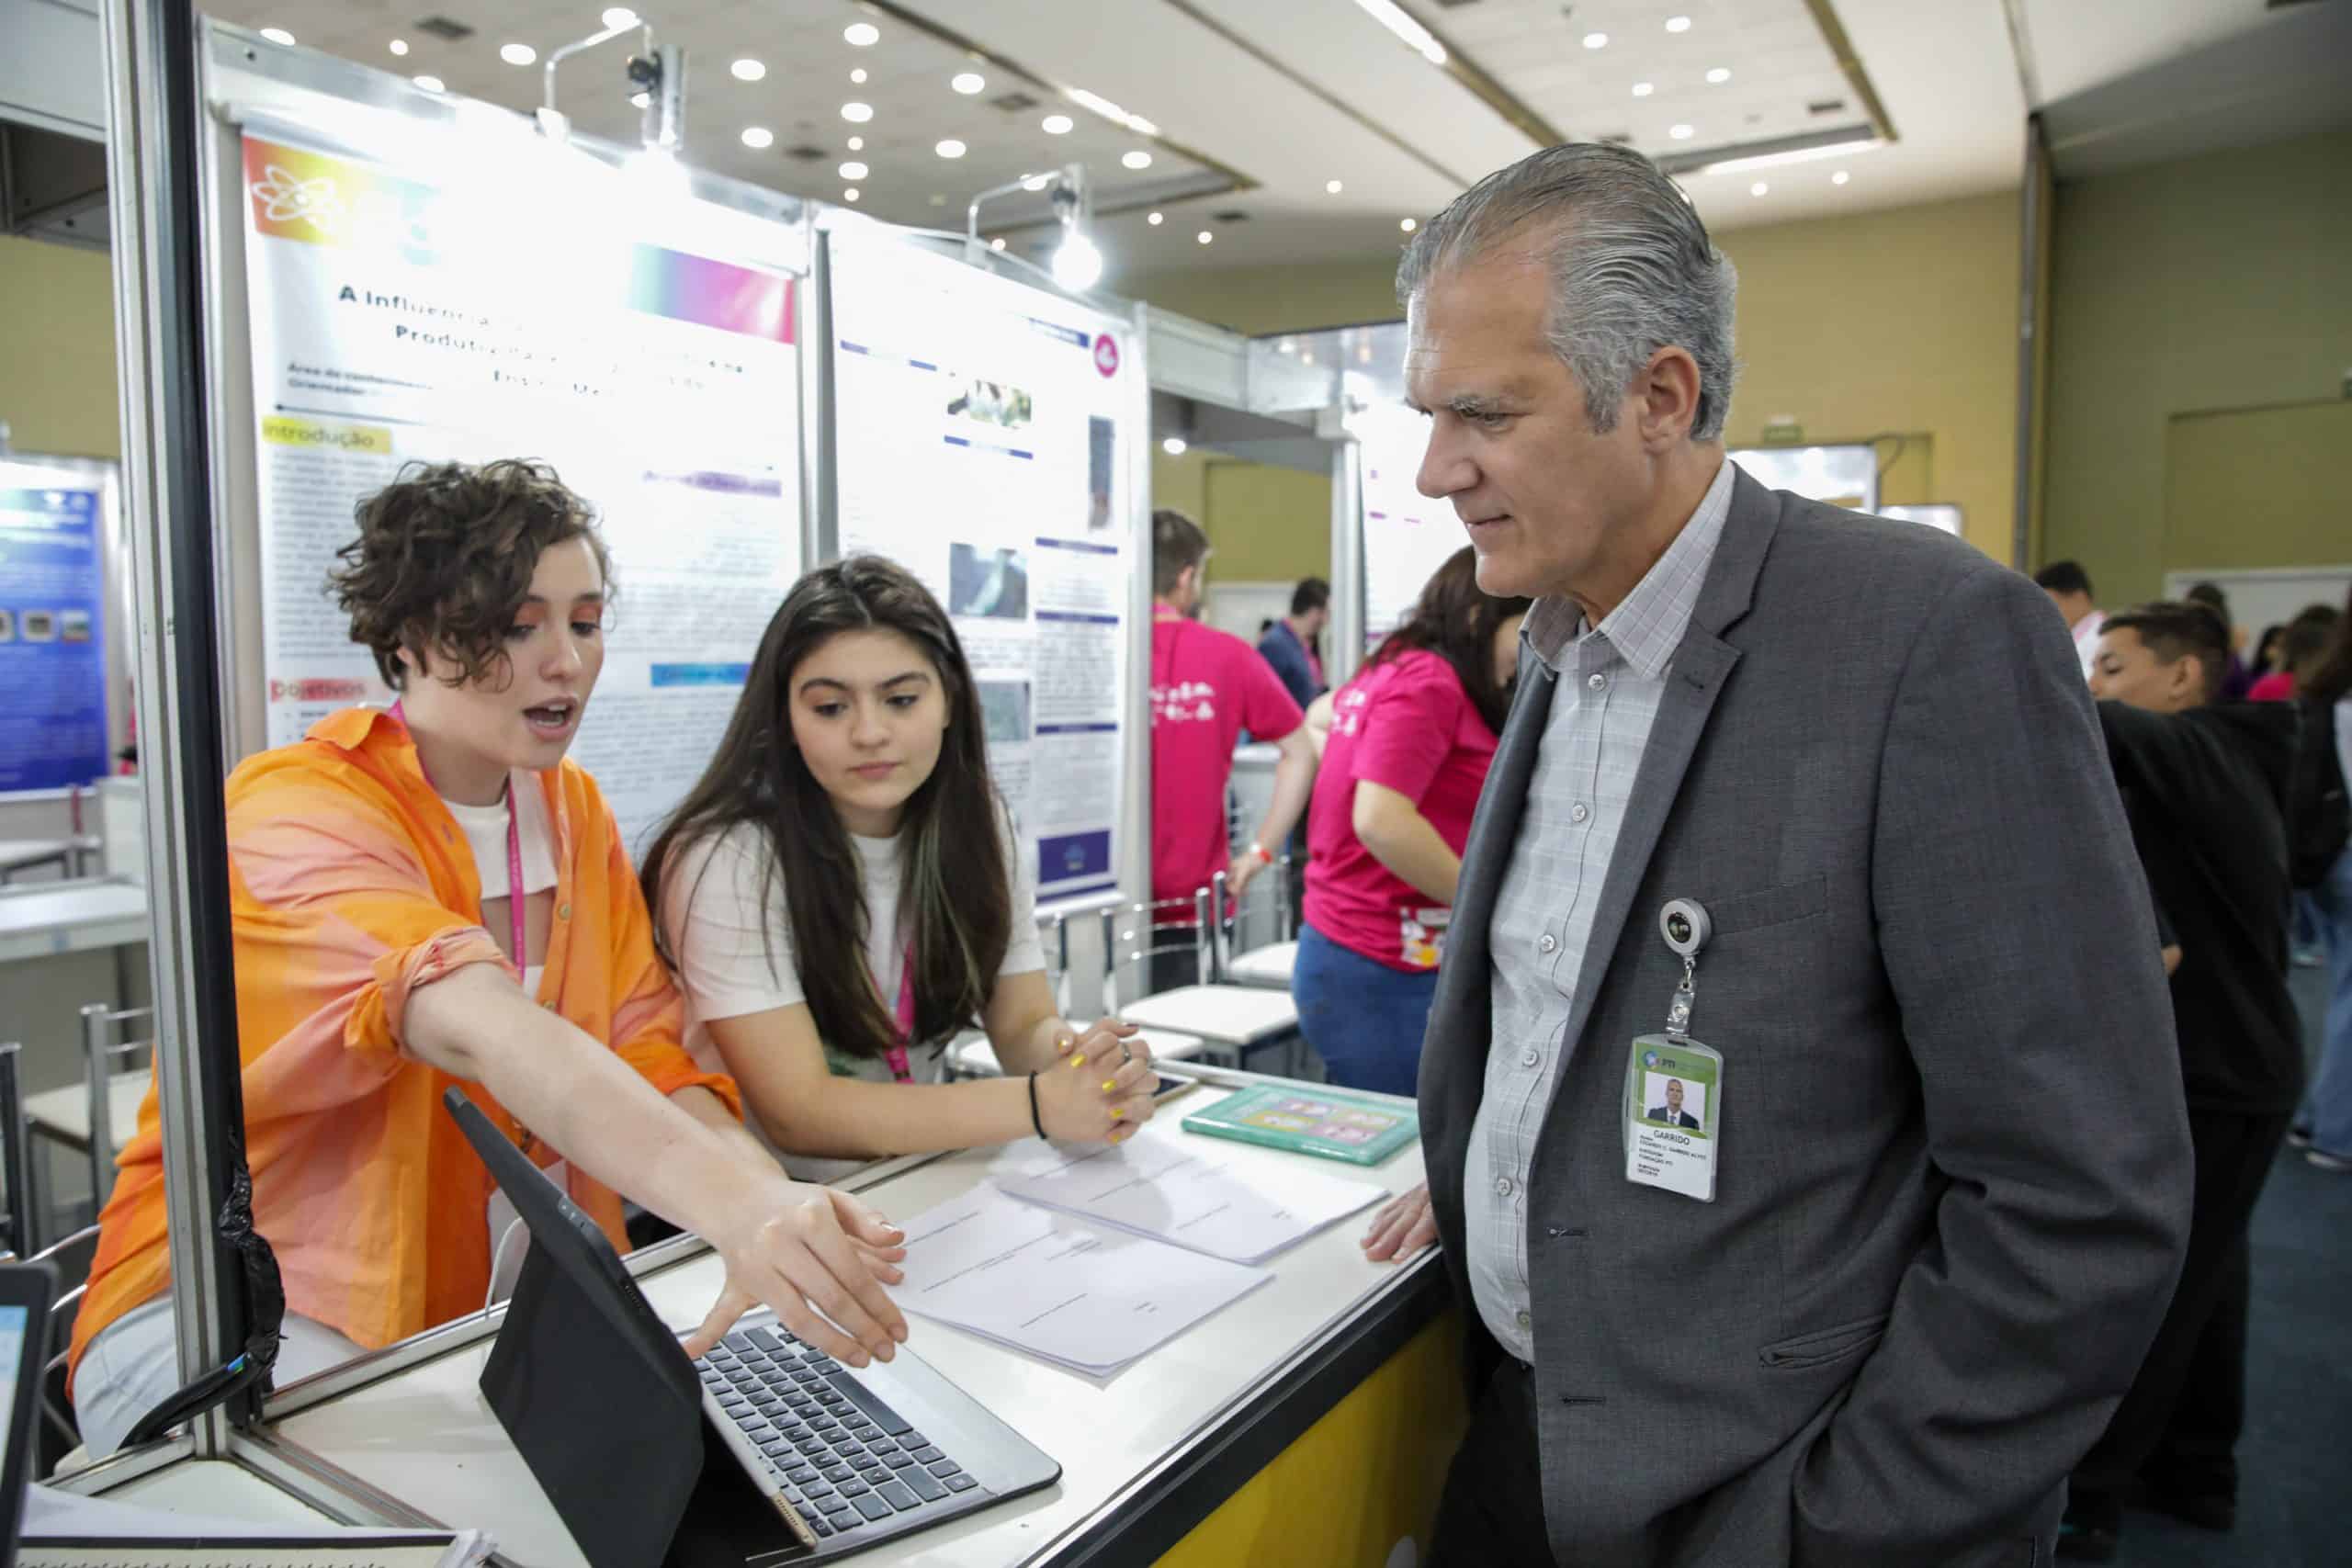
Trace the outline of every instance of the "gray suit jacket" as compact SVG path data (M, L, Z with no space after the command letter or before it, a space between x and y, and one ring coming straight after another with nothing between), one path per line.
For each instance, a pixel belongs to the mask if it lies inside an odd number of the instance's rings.
M1562 1564L1923 1567L2046 1562L2064 1476L2102 1430L2167 1306L2187 1231L2192 1159L2157 933L2079 666L2063 625L2032 584L1951 537L1766 491L1744 473L1655 726L1600 901L1566 1032L1574 1045L1547 1109L1525 1198L1545 1518ZM1461 1191L1490 1041L1491 919L1548 716L1553 685L1529 664L1474 822L1419 1080L1425 1152L1441 1243L1464 1311L1474 1379L1499 1354L1469 1305ZM1699 963L1692 1035L1724 1054L1716 1199L1708 1204L1625 1181L1619 1117L1629 1041L1659 1029L1680 969L1656 928L1660 904L1681 896L1705 904L1714 932ZM2092 1083L2101 1123L2082 1129L2064 1111Z

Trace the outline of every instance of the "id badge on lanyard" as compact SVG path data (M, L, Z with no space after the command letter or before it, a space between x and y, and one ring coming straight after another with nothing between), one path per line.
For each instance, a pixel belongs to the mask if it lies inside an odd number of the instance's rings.
M1660 910L1660 930L1668 945L1683 961L1683 976L1670 1002L1665 1032L1639 1035L1631 1042L1622 1105L1626 1179L1707 1202L1714 1197L1718 1150L1723 1132L1723 1055L1690 1035L1689 1027L1694 1006L1697 959L1712 931L1704 907L1678 897Z

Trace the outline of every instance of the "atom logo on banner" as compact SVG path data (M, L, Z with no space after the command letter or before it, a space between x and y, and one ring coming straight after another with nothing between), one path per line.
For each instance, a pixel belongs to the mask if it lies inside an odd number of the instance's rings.
M249 187L253 196L262 203L266 218L274 222L306 221L323 233L334 233L344 210L341 197L330 175L303 181L276 164L266 165L264 179Z
M1094 364L1100 374L1106 378L1116 375L1120 365L1120 350L1110 333L1101 333L1096 336L1093 353Z

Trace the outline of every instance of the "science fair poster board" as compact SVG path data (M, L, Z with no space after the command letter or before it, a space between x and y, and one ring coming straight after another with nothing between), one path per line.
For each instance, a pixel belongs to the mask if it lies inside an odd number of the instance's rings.
M0 460L0 795L87 785L109 773L107 697L107 542L111 531L112 479L94 464L65 466Z
M1381 404L1351 412L1346 425L1360 444L1363 499L1365 650L1367 654L1410 615L1429 580L1468 539L1450 501L1422 497L1415 484L1429 439L1429 419L1400 404Z
M843 228L831 235L839 550L885 555L910 569L946 604L979 684L992 773L1038 863L1041 908L1106 895L1119 887L1126 741L1131 572L1148 570L1135 547L1131 443L1144 439L1141 351L1125 321L872 231Z
M716 749L766 622L800 570L800 402L795 272L773 259L803 243L798 232L639 181L581 152L526 141L492 149L421 134L397 139L402 156L373 160L248 124L243 138L246 276L253 370L267 740L284 745L334 708L390 698L326 586L339 549L356 536L354 506L416 461L537 458L596 507L614 568L604 668L571 754L596 777L633 852L697 778Z

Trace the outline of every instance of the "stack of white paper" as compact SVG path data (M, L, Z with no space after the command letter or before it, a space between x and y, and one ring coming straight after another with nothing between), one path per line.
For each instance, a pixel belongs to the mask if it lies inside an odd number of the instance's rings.
M1198 1142L1144 1138L1115 1145L1010 1145L991 1165L991 1174L1006 1194L1230 1261L1257 1265L1389 1195L1382 1186L1312 1169L1285 1169L1278 1179L1227 1168L1221 1150L1203 1149Z
M1272 1276L1138 1236L1094 1230L1062 1213L1012 1200L989 1183L985 1183L906 1223L905 1281L890 1293L902 1308L1055 1363L1099 1376L1115 1371L1261 1285Z

